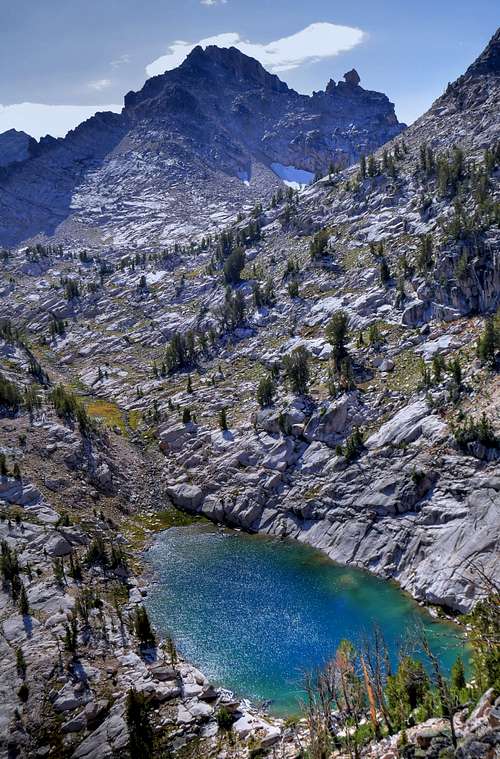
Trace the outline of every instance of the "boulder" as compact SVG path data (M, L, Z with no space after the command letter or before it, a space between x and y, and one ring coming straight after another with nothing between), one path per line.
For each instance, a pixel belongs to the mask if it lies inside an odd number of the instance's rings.
M381 363L378 368L380 372L390 372L394 370L395 365L393 360L385 358Z
M51 557L56 558L68 555L72 552L72 547L68 540L62 535L56 532L50 536L44 547L47 553Z
M82 713L64 723L61 728L62 733L75 733L80 732L86 728L87 722L84 714Z
M317 441L325 443L332 446L338 443L340 439L344 436L348 427L348 420L351 401L350 394L345 393L341 398L331 403L316 410L306 426L304 432L304 437L310 442Z
M54 710L60 713L73 710L83 705L83 699L81 695L76 693L70 683L67 683L58 693L56 698L53 703Z
M264 459L262 463L264 468L275 470L282 472L286 470L289 465L293 462L294 458L293 454L294 450L294 442L289 438L283 438L276 443L270 450L268 454Z
M429 415L429 408L426 401L418 401L405 407L398 412L364 443L368 449L373 449L388 445L398 445L402 443L409 443L415 440L421 435L422 429L422 420Z
M167 493L176 506L190 510L196 510L201 506L203 499L203 492L199 487L186 483L181 483L167 487Z
M107 719L90 735L78 746L72 755L73 759L106 759L109 757L123 755L128 742L128 730L123 716L122 707L117 705Z
M153 678L161 682L168 681L173 681L177 680L178 676L178 672L174 668L159 664L151 667L151 673Z
M172 451L179 451L182 449L189 439L196 435L197 431L197 427L194 423L190 422L186 424L181 424L162 430L159 435L160 439L160 447L163 452Z
M426 304L420 300L413 300L404 310L401 319L402 324L406 326L413 327L421 325L425 319Z
M6 640L10 642L19 642L25 639L32 637L34 631L40 626L40 621L29 615L14 614L7 619L2 624L3 630L3 634Z

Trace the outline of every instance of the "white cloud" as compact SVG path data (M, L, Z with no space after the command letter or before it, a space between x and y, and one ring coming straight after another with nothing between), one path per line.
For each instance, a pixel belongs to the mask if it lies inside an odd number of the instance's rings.
M131 60L131 56L128 54L123 54L116 59L110 62L110 66L113 68L117 68L123 65L128 64Z
M166 54L151 62L146 68L148 76L159 74L178 66L195 46L217 45L221 47L236 47L244 53L258 60L270 71L277 72L293 69L310 62L314 62L334 56L355 46L364 40L367 34L357 28L342 26L326 22L317 22L294 34L268 43L255 43L242 39L237 32L230 32L203 39L195 43L180 40L172 42Z
M222 5L227 3L227 0L200 0L201 4L207 6L211 6Z
M83 121L91 117L98 111L107 111L120 112L123 106L117 104L93 106L75 105L50 105L26 102L17 104L7 105L0 104L0 133L12 128L25 132L37 139L48 134L57 137L64 137L69 130L74 128Z
M98 80L92 81L88 83L88 87L93 90L97 91L101 91L109 87L112 83L110 79L103 78Z

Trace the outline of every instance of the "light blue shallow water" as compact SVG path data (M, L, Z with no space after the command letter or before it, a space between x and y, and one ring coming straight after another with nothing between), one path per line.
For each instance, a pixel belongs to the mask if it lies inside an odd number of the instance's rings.
M282 715L297 713L304 672L325 663L332 655L341 639L360 640L377 624L382 631L394 661L400 647L408 644L417 623L423 623L433 649L447 669L458 654L464 654L462 642L453 626L435 621L393 585L358 570L337 566L319 552L297 543L219 530L212 525L197 524L187 527L172 528L159 534L153 546L146 554L156 580L147 599L148 612L160 631L172 635L180 651L213 681L257 702L270 700L270 711Z

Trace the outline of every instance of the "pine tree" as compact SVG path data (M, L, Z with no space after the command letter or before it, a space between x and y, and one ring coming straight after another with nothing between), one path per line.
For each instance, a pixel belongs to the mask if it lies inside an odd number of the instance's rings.
M348 334L348 315L343 311L337 311L332 317L326 327L325 331L325 335L328 341L332 345L333 351L333 358L336 369L339 370L341 361L347 354L346 346Z
M275 389L274 383L272 377L268 376L262 378L259 383L256 395L258 404L262 408L271 405L274 397Z
M27 670L26 662L22 648L16 648L16 666L17 672L20 677L24 679L26 675L26 668Z
M462 368L459 359L455 358L456 359L451 360L448 368L451 373L453 381L457 389L460 389L462 386L463 377L462 372Z
M135 611L134 628L135 633L139 641L141 646L147 647L151 647L155 645L155 636L151 626L147 612L144 606L137 606Z
M171 667L175 667L177 660L177 652L175 644L173 639L170 635L166 639L165 646L169 656Z
M147 705L144 695L131 688L128 693L126 703L126 719L129 735L129 750L131 759L152 759L153 755L153 732L149 719Z
M309 381L309 353L302 345L294 350L284 358L284 366L285 374L290 386L292 392L299 395L307 393Z
M378 165L376 161L374 156L371 154L368 159L367 172L369 177L375 177L378 173Z
M240 248L236 248L229 256L225 262L223 270L225 280L228 285L234 285L240 282L240 276L245 264L245 256L244 251Z
M493 366L495 363L495 357L497 345L500 337L495 334L494 323L490 318L485 321L483 332L477 344L477 354L482 364Z
M430 234L420 236L420 245L416 261L418 269L422 272L426 272L431 268L433 263L432 250L433 247L432 242L432 238Z
M451 678L451 688L458 692L462 690L466 687L466 683L464 665L462 658L459 655L452 666L450 680Z
M387 261L385 257L383 257L380 263L380 277L382 285L386 286L391 277L390 270Z
M69 623L65 623L64 646L68 652L75 653L77 649L78 635L78 626L76 617L72 617Z
M219 426L222 431L227 431L228 429L227 418L227 411L225 407L224 407L220 410L219 415Z
M24 584L21 584L21 587L19 595L19 606L20 612L23 616L29 614L29 604L27 595L26 590Z
M366 177L367 170L366 163L366 158L364 154L362 154L360 158L360 170L359 174L361 179L365 179Z

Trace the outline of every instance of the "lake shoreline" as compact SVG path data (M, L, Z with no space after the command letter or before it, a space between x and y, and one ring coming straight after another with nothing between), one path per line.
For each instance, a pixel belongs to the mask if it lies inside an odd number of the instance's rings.
M235 544L236 550L241 542L251 540L252 550L267 552L266 546L270 546L269 552L299 557L300 561L306 561L313 577L333 576L337 575L350 581L353 576L362 590L373 587L376 594L389 603L395 603L397 608L408 609L404 614L409 614L408 620L403 620L405 625L413 619L422 618L427 626L436 624L444 626L438 635L443 635L443 631L449 626L449 630L446 634L454 637L460 633L460 638L464 631L463 625L457 624L456 620L442 617L435 614L428 614L429 610L415 601L410 594L403 592L395 582L389 582L365 570L350 566L343 566L331 560L325 553L308 545L292 539L280 540L277 536L234 530L226 526L216 525L208 521L204 523L204 519L199 525L208 529L198 530L195 525L194 533L199 534L208 534L214 539L216 544L222 536L236 540L241 536L240 541ZM215 683L236 693L241 693L243 698L247 698L252 705L261 701L275 701L264 692L256 698L243 688L234 687L234 682L230 682L234 675L233 668L228 672L228 676L213 676L218 667L211 669L200 656L207 633L201 622L201 629L198 633L199 641L194 645L192 639L192 628L197 629L200 625L200 620L195 616L187 626L190 632L190 641L187 647L179 641L180 648L185 658L195 663ZM143 550L144 573L143 578L148 589L146 605L151 614L151 605L161 594L163 563L158 573L158 566L154 567L154 557L149 553L160 545L159 538L163 531L167 535L171 530L166 530L151 534ZM189 553L182 558L196 566L196 552ZM162 633L166 632L165 625L159 624L157 618L153 612L152 619L156 626ZM193 531L188 527L188 533L183 539L177 538L179 543L189 543L190 535ZM198 581L195 585L202 583L201 573L195 571ZM221 635L222 639L232 634L232 630L225 630L225 635ZM169 631L176 640L175 624ZM284 673L276 675L278 680L286 680ZM290 551L281 551L280 546L286 544ZM235 566L246 570L245 561ZM263 538L263 542L254 543L253 538ZM285 668L284 672L288 674L294 670L292 665L290 669ZM264 619L260 622L265 627L269 620ZM287 716L286 714L275 712L276 716ZM290 568L287 564L286 571L287 579ZM213 615L217 614L215 601ZM177 619L179 611L172 615ZM209 561L205 561L205 566L210 566ZM222 588L220 592L225 593L227 589ZM293 575L294 567L292 561L291 568ZM293 650L293 640L289 647ZM230 570L237 573L233 566ZM289 594L289 589L285 588L285 592ZM187 550L183 544L182 551ZM205 571L212 572L213 568ZM169 575L170 583L173 578ZM288 579L284 582L293 582ZM270 636L274 634L271 629ZM293 577L296 582L298 577ZM175 538L169 537L170 541ZM333 654L333 643L331 649Z

